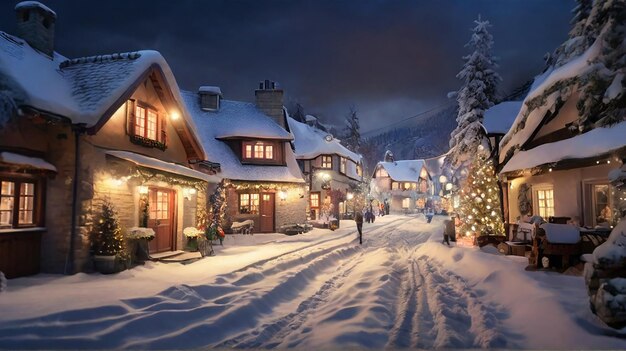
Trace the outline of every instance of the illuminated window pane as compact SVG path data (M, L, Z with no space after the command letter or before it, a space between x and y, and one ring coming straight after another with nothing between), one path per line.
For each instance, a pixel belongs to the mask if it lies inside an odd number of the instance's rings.
M269 145L265 147L265 158L268 159L273 159L273 146Z
M264 154L264 149L263 144L256 144L254 147L254 158L260 159L263 158Z
M319 206L319 194L315 193L317 194L311 194L310 201L311 202L310 206L313 208L318 208Z
M22 183L20 187L19 209L18 218L18 224L33 224L34 204L34 184L30 183Z
M0 225L12 225L12 216L14 204L15 183L11 182L3 181L1 182L0 201Z
M148 110L147 115L147 133L146 137L150 139L155 140L157 139L157 115L154 111Z
M145 136L146 130L146 110L142 107L138 106L136 107L135 116L135 134L139 136Z
M245 146L245 158L249 158L248 159L252 158L252 145L248 144L246 145Z
M332 167L332 156L322 156L322 163L321 167L324 168L331 169Z

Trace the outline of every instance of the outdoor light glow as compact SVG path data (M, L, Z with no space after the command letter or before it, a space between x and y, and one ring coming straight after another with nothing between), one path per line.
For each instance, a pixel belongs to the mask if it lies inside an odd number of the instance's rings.
M282 200L280 201L285 201L287 197L287 195L286 191L282 190L278 193L280 199Z
M355 195L351 193L347 193L346 198L347 196L347 200L352 200L354 196Z
M445 187L445 189L449 191L450 190L452 190L453 186L453 184L451 183L447 183Z
M445 175L441 175L439 178L439 182L442 184L446 183L447 181L447 177Z
M178 111L172 111L170 115L172 120L178 120L180 117L180 115Z
M147 186L138 186L137 189L138 193L144 195L142 194L147 194L149 190Z

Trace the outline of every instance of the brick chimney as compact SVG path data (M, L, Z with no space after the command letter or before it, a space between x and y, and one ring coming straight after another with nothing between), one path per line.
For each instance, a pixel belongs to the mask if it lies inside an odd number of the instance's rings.
M54 48L54 34L56 18L56 13L46 6L36 1L22 1L15 6L15 10L17 18L17 28L18 36L25 40L33 48L53 58Z
M256 104L259 109L271 118L284 129L286 129L285 118L283 108L283 91L276 82L267 80L260 82L259 89L255 90Z

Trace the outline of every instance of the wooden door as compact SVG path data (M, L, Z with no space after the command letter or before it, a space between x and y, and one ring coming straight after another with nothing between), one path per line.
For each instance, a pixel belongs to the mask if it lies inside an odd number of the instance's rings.
M168 189L154 188L150 188L149 193L149 221L148 226L155 231L155 238L149 243L150 253L169 251L173 250L174 216L174 210L175 192Z
M261 193L260 204L260 232L275 232L274 223L274 213L275 205L274 200L276 195L272 193Z

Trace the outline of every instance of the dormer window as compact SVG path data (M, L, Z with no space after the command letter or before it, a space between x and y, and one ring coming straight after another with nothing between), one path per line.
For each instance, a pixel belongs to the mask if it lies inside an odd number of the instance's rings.
M321 157L321 168L328 169L332 169L332 156L328 155L324 155L322 156Z
M129 117L129 133L131 136L131 141L136 144L151 147L155 147L165 151L167 138L166 129L166 120L165 116L159 114L156 109L152 108L145 104L138 102L130 101L129 102L129 109L133 112Z
M275 160L275 143L269 142L265 142L245 141L243 144L243 156L244 160Z

